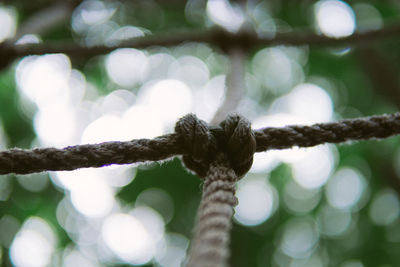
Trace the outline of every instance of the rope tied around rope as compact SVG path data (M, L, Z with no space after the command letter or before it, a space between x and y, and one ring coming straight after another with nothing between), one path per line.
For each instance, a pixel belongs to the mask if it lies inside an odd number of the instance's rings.
M208 126L206 122L199 119L193 114L188 114L180 119L176 124L175 131L186 151L183 155L182 160L185 166L196 173L200 177L204 179L202 198L197 214L193 238L188 256L187 267L225 266L229 255L229 246L231 223L233 212L233 207L237 205L237 199L235 195L235 183L247 173L253 163L253 156L256 150L256 140L249 121L238 114L234 114L229 116L217 126Z
M251 153L245 151L253 146L246 146L246 142L252 143L253 138L247 139L246 135L251 135L248 128L236 127L229 118L218 127L210 127L200 121L200 125L207 136L205 140L206 148L195 148L194 143L202 144L200 130L193 132L193 122L181 120L177 125L176 132L150 139L138 139L122 142L118 141L70 146L63 148L41 148L27 149L13 148L0 152L0 175L12 173L19 174L25 174L46 171L58 171L92 167L100 167L112 164L128 164L163 160L180 155L194 157L193 161L198 163L199 159L207 159L215 154L207 155L208 147L213 139L220 140L216 152L225 142L232 153L229 157L238 175L242 176L246 169L246 164L251 165ZM283 127L268 127L252 131L256 141L256 152L260 152L275 149L286 149L294 146L303 147L308 147L326 143L339 143L354 140L380 139L400 134L400 112L392 114L387 114L362 118L349 119L336 122L322 123L311 125L291 125ZM208 162L197 168L204 178L205 172L200 170L207 169ZM243 136L237 144L238 139L234 136ZM228 149L221 149L227 154ZM243 124L243 120L235 121ZM192 120L199 122L196 117ZM207 153L202 155L202 151Z
M283 149L295 146L308 147L326 143L339 143L352 140L380 139L400 134L400 112L397 113L345 120L337 122L321 123L308 126L291 125L280 128L268 127L252 131L248 120L238 115L231 115L218 126L209 126L192 114L186 115L176 123L175 132L151 139L139 139L122 142L106 142L98 144L91 144L71 146L63 148L37 148L30 150L15 148L0 152L0 174L25 174L44 171L50 171L73 170L81 168L106 166L112 164L127 164L161 160L180 155L185 166L204 179L201 202L198 210L194 234L188 256L187 267L226 266L229 255L229 232L232 223L233 207L238 203L235 194L235 184L251 167L254 153L275 149Z
M247 173L251 166L253 161L253 156L256 150L256 140L249 121L245 118L237 114L230 115L218 126L208 126L206 122L197 118L194 114L188 114L180 119L176 124L175 130L187 152L183 155L182 160L185 166L196 173L200 177L205 178L210 165L215 159L218 153L223 153L228 159L231 166L239 178L243 177Z

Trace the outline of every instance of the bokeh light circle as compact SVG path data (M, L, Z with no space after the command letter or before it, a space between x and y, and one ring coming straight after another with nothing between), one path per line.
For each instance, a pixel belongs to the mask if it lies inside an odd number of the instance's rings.
M332 37L343 37L351 35L354 31L356 27L355 20L355 16L353 11L351 7L346 3L342 1L338 0L324 0L316 3L314 11L318 28L323 34Z

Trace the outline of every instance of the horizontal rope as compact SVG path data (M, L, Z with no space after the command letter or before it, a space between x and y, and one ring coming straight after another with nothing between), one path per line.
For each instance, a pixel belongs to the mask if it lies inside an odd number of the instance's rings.
M116 46L102 45L88 47L75 43L64 40L59 42L35 44L27 44L15 46L13 43L7 42L0 46L0 55L6 56L10 60L20 57L31 55L42 55L52 53L63 53L81 58L86 58L109 53L118 48L132 48L141 49L158 46L170 47L192 42L201 43L208 43L224 49L231 47L254 48L260 48L269 46L286 45L290 45L299 46L303 45L326 46L330 47L357 44L363 44L381 39L394 38L398 38L400 31L400 24L396 23L377 30L372 30L361 33L355 33L349 36L336 38L313 33L309 31L305 32L296 31L285 33L278 33L274 36L260 36L255 33L247 32L231 33L219 28L196 32L197 31L182 31L164 34L149 35L133 38Z
M74 169L90 167L100 167L112 164L127 164L139 162L154 161L162 160L176 155L183 154L184 152L176 134L170 134L151 139L141 139L124 142L108 142L97 144L93 144L70 146L62 149L52 148L36 148L31 150L19 149L12 149L0 152L0 174L14 173L19 174L25 174L46 171L75 170Z
M94 144L71 146L62 149L50 148L38 148L30 150L20 149L12 149L0 152L0 174L6 174L10 173L23 174L46 171L74 170L79 168L98 167L114 164L126 164L142 162L163 160L178 155L186 155L190 153L184 143L183 137L176 133L172 133L152 139L141 139L124 142L107 142L99 144ZM266 151L272 149L283 149L295 146L302 147L308 147L326 143L338 143L353 140L381 139L400 134L400 113L384 115L353 119L330 123L322 123L309 126L300 126L296 125L279 128L269 127L253 131L256 141L256 152Z
M381 139L400 134L400 112L391 114L344 120L338 122L326 123L320 123L309 126L300 126L294 125L281 128L266 128L254 131L257 143L257 147L256 152L260 152L272 149L286 149L294 146L303 147L308 147L326 143L338 143L355 140Z

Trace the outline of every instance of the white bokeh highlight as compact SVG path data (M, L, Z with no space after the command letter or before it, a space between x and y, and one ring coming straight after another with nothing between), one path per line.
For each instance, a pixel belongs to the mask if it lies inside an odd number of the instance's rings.
M14 266L21 267L41 267L50 266L51 260L56 247L57 242L55 233L45 220L38 217L31 217L26 220L12 242L10 249L10 257Z
M15 35L17 26L17 15L14 9L6 7L0 6L0 43L7 39L12 37Z
M139 207L134 209L131 213L115 213L106 218L102 226L101 233L105 243L112 252L124 262L136 265L144 264L150 261L157 253L157 244L164 238L164 223L161 216L152 209L144 207Z
M330 146L326 145L321 145L311 148L307 148L307 155L302 158L291 164L292 168L292 174L295 181L299 184L305 188L312 189L318 188L324 185L328 180L334 168L335 162L334 155Z
M333 112L333 106L331 98L325 90L315 84L307 83L296 85L288 96L287 102L288 106L288 112L295 115L305 119L312 123L317 123L328 122L332 120Z
M372 203L369 210L369 214L371 219L375 224L383 226L388 225L398 220L400 213L400 203L399 199L397 195L394 191L390 189L386 189L381 191L376 194L372 200Z
M121 49L118 49L114 51L107 56L105 64L107 72L112 81L113 81L120 86L125 87L131 87L143 81L147 73L148 65L148 59L145 53L139 50L131 48L125 48Z
M106 178L103 172L95 169L78 169L80 170L68 171L62 171L51 173L52 179L59 185L68 191L69 193L72 205L80 213L88 217L97 218L106 216L111 210L114 204L114 193L112 187L106 183Z
M71 63L68 57L63 54L49 54L51 55L37 56L33 56L27 57L20 61L16 70L16 79L18 87L26 97L27 97L39 107L44 107L50 105L67 105L70 99L70 94L68 86L68 81L71 74Z
M283 252L288 256L292 258L299 259L305 258L309 257L318 243L319 239L319 234L316 228L315 224L311 219L307 218L294 218L289 221L284 227L281 240L280 247Z
M318 29L321 33L327 36L336 38L345 37L351 35L355 30L356 26L355 17L354 13L352 9L346 2L338 0L323 0L318 2L317 2L314 9L315 17Z
M73 109L60 105L53 105L40 109L35 115L33 121L34 128L42 143L47 145L56 146L64 146L70 144L75 137L77 137L76 130L77 132L77 120L76 115Z
M147 262L151 259L154 248L150 239L150 236L141 222L131 215L121 213L112 215L105 220L102 229L102 237L109 248L124 261L136 264L143 264Z
M261 224L265 221L271 216L278 205L277 193L271 185L267 184L264 178L258 178L256 179L248 179L242 182L242 181L238 183L238 188L236 194L237 199L238 197L238 204L235 209L234 219L241 224L249 226L253 226Z
M252 69L255 76L260 80L261 84L268 88L270 90L275 93L282 92L286 92L291 89L295 85L304 81L304 73L301 66L289 51L280 47L264 48L257 52L252 61Z
M191 111L193 102L191 89L183 82L175 79L168 79L164 80L150 82L142 88L138 98L138 103L149 107L149 109L153 110L162 121L165 126L171 126L182 116L190 112Z
M326 196L328 201L331 206L340 209L350 209L354 207L360 200L365 190L366 184L365 178L363 177L361 173L354 169L353 168L343 167L336 172L329 181L326 187Z
M208 0L207 2L206 11L209 18L215 23L225 28L229 31L233 32L239 30L243 23L244 23L245 19L244 15L239 7L232 6L232 4L227 0Z

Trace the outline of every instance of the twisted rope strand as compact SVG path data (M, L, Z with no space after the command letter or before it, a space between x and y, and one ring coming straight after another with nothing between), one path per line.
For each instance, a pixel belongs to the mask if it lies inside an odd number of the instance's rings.
M46 171L72 170L80 168L93 167L99 167L114 164L126 164L140 162L162 160L179 154L183 154L184 152L176 134L169 134L152 139L141 139L124 142L107 142L98 144L94 144L71 146L61 149L53 148L37 148L32 150L16 149L12 149L0 152L0 174L14 173L19 174L25 174Z
M50 148L38 148L30 150L18 149L12 149L0 152L0 174L6 174L10 173L23 174L46 171L71 170L88 167L99 167L112 164L125 164L149 161L157 161L180 155L186 155L190 153L184 143L183 137L178 133L172 133L152 139L141 139L124 142L109 142L98 144L70 146L62 149ZM365 140L375 138L385 138L400 134L400 113L386 115L374 116L340 121L331 123L316 124L311 126L288 126L280 128L269 127L253 131L256 141L256 152L265 151L271 149L283 149L295 146L302 147L308 147L326 143L338 143L353 140Z
M230 239L231 220L233 213L233 207L237 205L237 200L235 196L235 184L238 178L235 172L230 166L225 154L219 154L214 162L211 163L204 182L201 202L198 209L196 222L192 241L188 256L187 267L220 267L227 266L227 260L229 256L229 249L228 247Z
M265 128L255 131L255 135L257 143L257 147L256 152L265 151L271 149L286 149L294 146L303 147L308 147L326 143L339 143L351 140L381 139L400 134L400 112L392 114L345 120L331 123L321 123L310 126L300 126L294 125L281 128Z

